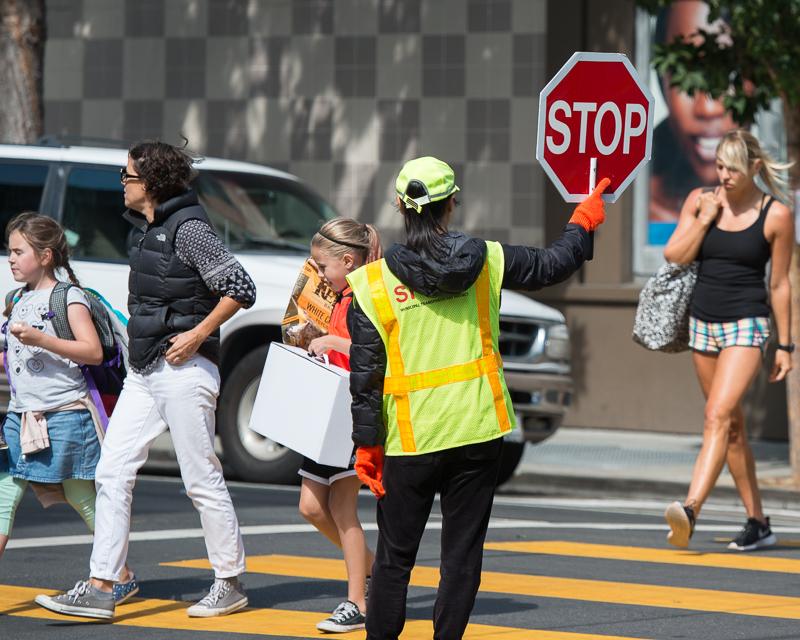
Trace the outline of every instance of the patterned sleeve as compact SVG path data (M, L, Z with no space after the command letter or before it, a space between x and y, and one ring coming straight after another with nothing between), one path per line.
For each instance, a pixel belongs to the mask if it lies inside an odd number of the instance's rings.
M256 287L249 275L216 234L208 223L195 219L182 223L178 229L175 239L175 251L177 256L184 264L197 271L209 289L221 297L230 297L246 308L252 307L256 298Z

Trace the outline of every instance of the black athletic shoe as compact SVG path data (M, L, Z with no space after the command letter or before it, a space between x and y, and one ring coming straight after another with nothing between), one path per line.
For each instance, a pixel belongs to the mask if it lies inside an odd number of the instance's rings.
M728 546L728 549L742 551L749 551L761 548L775 545L777 542L777 537L772 533L768 517L765 524L754 518L749 518L741 531Z
M681 548L687 548L694 531L695 525L695 515L692 507L682 505L680 502L676 501L669 505L665 511L665 518L670 528L670 532L667 537L667 541L674 546Z
M337 606L331 616L325 620L317 624L317 630L333 633L342 633L362 629L365 627L365 617L361 612L357 605L348 600Z

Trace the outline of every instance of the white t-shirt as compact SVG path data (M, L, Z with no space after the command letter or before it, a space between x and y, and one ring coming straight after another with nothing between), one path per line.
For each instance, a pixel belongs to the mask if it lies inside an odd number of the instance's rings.
M8 347L5 355L12 389L8 412L43 411L75 401L89 392L80 366L70 360L38 347L22 344L8 329L6 337ZM47 316L50 309L49 301L53 288L25 291L13 307L8 325L18 322L25 323L50 335L56 336L51 320ZM83 291L77 287L71 287L67 293L67 304L82 304L90 309L90 304Z

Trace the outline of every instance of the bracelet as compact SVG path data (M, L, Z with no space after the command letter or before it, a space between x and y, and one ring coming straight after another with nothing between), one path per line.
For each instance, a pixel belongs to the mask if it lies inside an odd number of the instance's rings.
M777 344L776 347L778 349L790 353L794 352L795 348L795 344L794 343L790 343L785 345L781 344Z

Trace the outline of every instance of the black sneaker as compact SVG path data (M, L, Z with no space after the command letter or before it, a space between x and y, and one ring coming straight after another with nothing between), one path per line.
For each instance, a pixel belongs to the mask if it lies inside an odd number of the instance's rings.
M773 546L777 543L777 537L772 533L768 517L765 524L754 518L749 518L741 531L728 546L728 549L742 551L749 551L764 547Z
M668 506L664 514L666 521L670 528L670 532L667 537L667 541L674 546L681 548L687 548L694 531L695 525L695 518L694 511L692 507L682 505L679 501L675 501Z
M318 630L333 633L342 633L362 629L365 627L365 617L361 612L357 605L348 600L337 606L330 617L316 625Z

